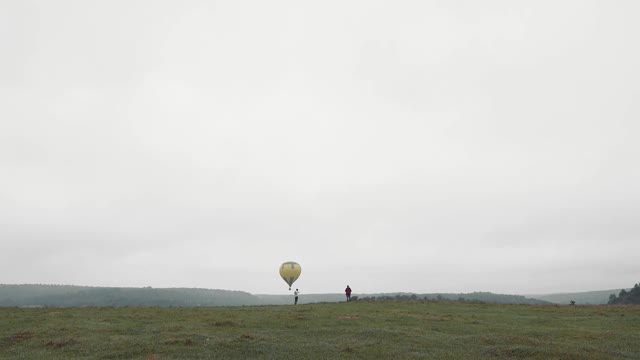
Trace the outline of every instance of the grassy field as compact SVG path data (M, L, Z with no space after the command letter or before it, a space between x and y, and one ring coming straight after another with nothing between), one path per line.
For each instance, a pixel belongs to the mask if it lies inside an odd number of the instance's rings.
M218 359L266 358L281 359L425 359L531 358L544 359L640 359L640 306L558 306L500 305L415 301L411 302L371 302L277 306L193 308L0 308L0 358L17 359Z

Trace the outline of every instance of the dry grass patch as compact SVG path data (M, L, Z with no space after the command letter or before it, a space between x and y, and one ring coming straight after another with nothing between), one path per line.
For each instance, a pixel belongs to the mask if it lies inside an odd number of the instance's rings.
M257 336L253 334L247 333L243 334L239 337L243 340L247 340L251 341L252 340L256 340L257 338Z
M28 340L34 337L36 335L35 334L31 332L26 331L24 332L18 332L14 334L9 339L13 342L20 342Z
M224 320L226 321L218 321L213 323L214 326L219 327L234 327L239 325L238 323L228 320Z
M179 345L192 346L194 345L194 341L191 339L187 339L169 338L171 339L167 339L164 343L166 345Z
M73 345L79 343L78 339L72 338L67 338L69 339L64 339L57 341L50 341L45 344L47 346L57 348L61 348L69 345Z
M358 319L361 317L358 315L342 315L337 317L338 320L351 320Z
M341 352L348 353L354 353L356 350L356 348L352 346L348 345L343 345L345 346L341 346L337 349Z

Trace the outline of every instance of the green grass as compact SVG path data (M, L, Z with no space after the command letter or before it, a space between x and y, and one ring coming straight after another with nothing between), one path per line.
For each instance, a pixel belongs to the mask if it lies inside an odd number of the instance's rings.
M283 306L196 308L0 308L0 358L21 359L238 359L244 358L289 359L425 359L531 358L536 359L640 359L640 306L556 306L500 305L414 301L410 302L364 302Z

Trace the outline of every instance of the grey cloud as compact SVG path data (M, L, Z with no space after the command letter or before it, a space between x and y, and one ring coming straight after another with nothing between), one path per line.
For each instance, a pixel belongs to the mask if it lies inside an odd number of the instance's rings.
M348 282L358 291L491 291L523 293L589 290L630 286L638 273L633 261L640 233L635 217L640 199L637 135L640 131L637 106L640 54L632 34L638 33L636 2L471 2L377 2L305 4L260 3L92 2L5 2L0 13L0 172L0 282L130 286L192 286L274 293L286 291L275 270L282 261L296 260L304 267L299 287L308 293L338 291Z

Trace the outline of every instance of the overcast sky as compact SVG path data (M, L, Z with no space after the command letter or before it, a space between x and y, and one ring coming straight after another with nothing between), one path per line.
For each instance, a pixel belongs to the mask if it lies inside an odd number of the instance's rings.
M0 1L0 283L43 283L109 286L195 287L240 290L256 293L289 293L277 270L283 261L298 261L303 273L294 285L304 293L341 292L348 283L355 292L461 292L484 291L521 294L595 290L628 287L640 281L640 29L638 1L222 1Z

